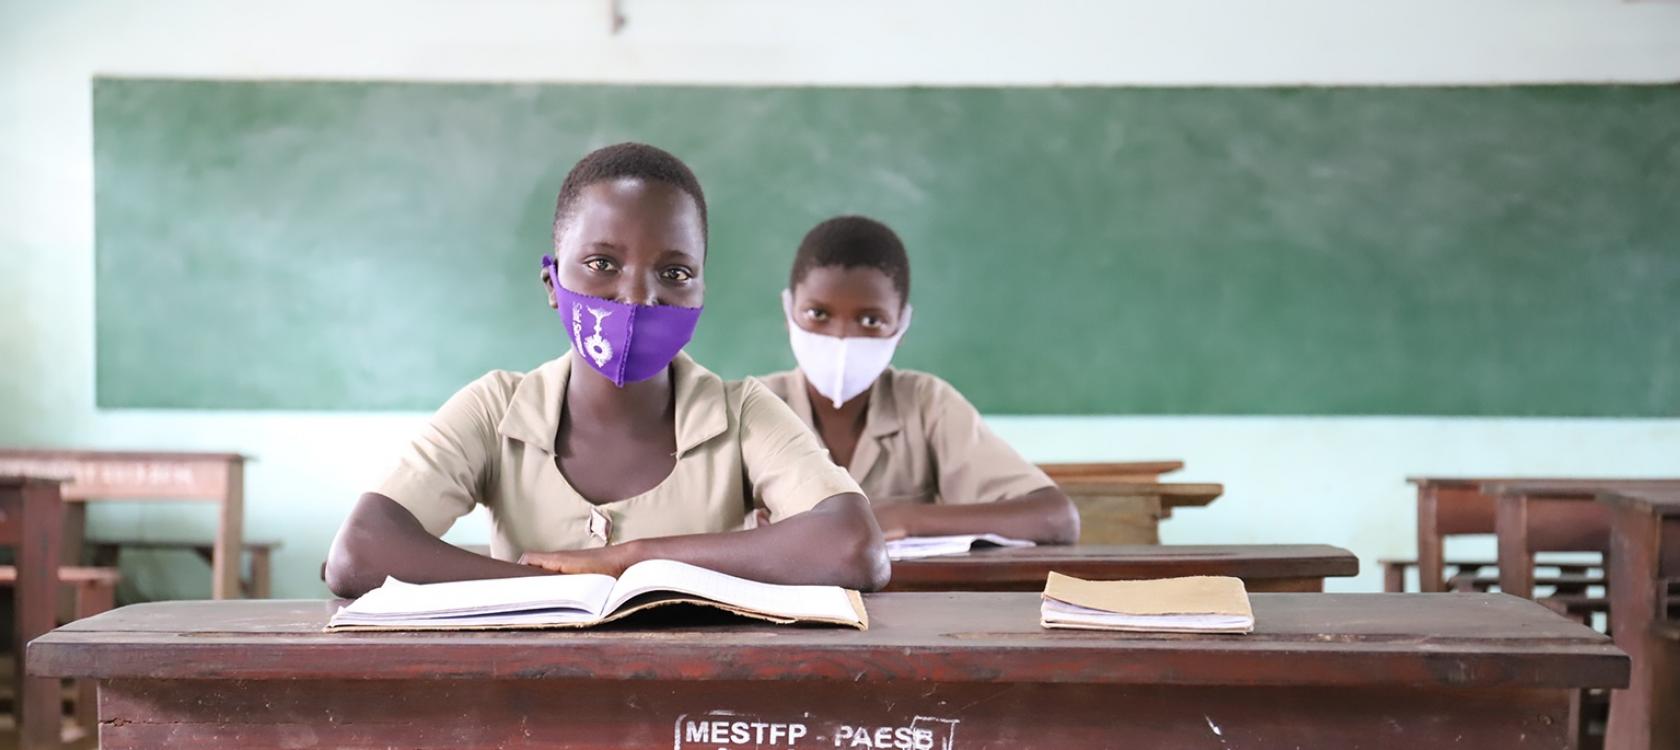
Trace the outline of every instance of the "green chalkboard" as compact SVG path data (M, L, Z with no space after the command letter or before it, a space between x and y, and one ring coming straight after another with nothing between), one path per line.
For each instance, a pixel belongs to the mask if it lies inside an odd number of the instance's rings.
M1370 414L1680 416L1680 86L1433 89L878 89L102 80L93 82L97 218L97 394L101 407L427 411L488 368L523 370L566 350L561 327L545 305L537 277L556 189L569 165L593 146L644 139L685 157L703 180L712 209L707 309L691 353L727 377L790 366L778 298L796 240L817 220L848 211L882 218L902 233L912 254L916 321L896 361L947 377L988 413Z

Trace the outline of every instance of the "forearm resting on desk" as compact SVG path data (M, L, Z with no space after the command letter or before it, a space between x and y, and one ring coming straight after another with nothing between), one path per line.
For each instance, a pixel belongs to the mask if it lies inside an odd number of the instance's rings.
M413 584L548 574L542 569L493 559L455 546L429 534L414 515L390 498L376 493L363 494L334 540L327 559L326 580L329 588L336 596L357 597L381 585L388 575Z
M871 591L884 587L891 572L880 532L862 494L849 493L828 497L812 509L767 526L744 531L649 538L588 550L525 553L521 561L561 573L594 572L616 575L637 562L649 559L673 559L752 580L782 584L821 584Z
M1045 487L1022 496L988 503L956 504L906 504L881 506L874 509L883 532L889 539L916 536L934 536L989 533L1046 544L1073 544L1079 539L1080 521L1076 508L1061 490L1055 487Z

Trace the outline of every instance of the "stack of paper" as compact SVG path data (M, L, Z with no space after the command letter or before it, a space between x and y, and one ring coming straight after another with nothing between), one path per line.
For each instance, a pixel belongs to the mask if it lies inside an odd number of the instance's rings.
M889 559L898 560L965 553L975 549L994 547L1030 547L1036 544L1031 541L1008 538L993 534L912 537L886 542Z
M1119 581L1089 581L1051 572L1043 596L1040 624L1047 628L1055 628L1184 633L1247 633L1253 631L1254 619L1243 582L1238 578L1205 576L1151 580Z

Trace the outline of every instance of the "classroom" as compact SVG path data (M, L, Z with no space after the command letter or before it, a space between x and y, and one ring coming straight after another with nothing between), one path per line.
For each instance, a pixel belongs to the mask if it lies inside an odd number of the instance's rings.
M0 0L0 569L0 748L295 747L1061 748L1534 747L1680 750L1680 325L1680 3L1664 0L1174 2L522 0L267 4Z

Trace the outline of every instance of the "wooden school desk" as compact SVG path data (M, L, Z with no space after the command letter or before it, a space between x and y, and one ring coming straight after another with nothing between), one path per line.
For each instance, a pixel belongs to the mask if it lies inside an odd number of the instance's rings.
M1498 480L1461 477L1410 477L1407 481L1416 486L1417 558L1420 592L1441 592L1446 590L1444 549L1444 538L1452 535L1493 534L1495 527L1496 504L1493 498L1481 493L1481 482Z
M59 746L61 724L59 680L26 677L23 667L24 644L53 629L58 599L62 512L59 480L0 474L0 544L12 548L17 575L14 602L14 653L17 663L15 678L20 747L26 750L42 750Z
M1171 517L1174 509L1209 505L1223 494L1223 486L1215 483L1148 483L1086 478L1060 482L1059 486L1075 505L1081 517L1080 544L1159 544L1158 521Z
M1439 592L1448 590L1445 576L1444 541L1447 536L1489 534L1496 533L1497 499L1483 491L1483 485L1507 482L1527 482L1578 481L1570 478L1514 477L1459 477L1415 476L1406 480L1416 486L1417 559L1421 592ZM1404 569L1397 565L1386 573L1387 589L1399 590ZM1467 563L1474 568L1490 565L1491 561Z
M1042 630L1035 593L883 593L867 596L870 630L777 626L718 618L710 627L695 627L693 609L593 632L319 633L334 605L320 601L168 602L127 607L66 626L32 643L29 668L42 676L91 676L100 680L101 746L109 750L164 747L253 748L304 746L671 748L1026 748L1276 748L1567 747L1571 694L1585 687L1626 685L1629 661L1607 638L1528 601L1497 594L1258 594L1251 597L1259 624L1254 635L1164 635Z
M63 497L68 502L66 518L66 538L73 552L79 553L85 525L85 503L93 501L195 501L216 503L219 519L212 552L212 595L219 599L240 597L240 572L243 544L244 456L231 453L200 453L13 449L0 448L0 474L28 474L71 478L63 487Z
M1496 497L1496 526L1500 588L1505 593L1526 598L1534 598L1534 555L1538 552L1607 552L1610 540L1609 507L1594 501L1600 492L1630 489L1680 487L1680 480L1586 479L1556 480L1488 481L1481 486L1483 494Z
M1184 467L1184 462L1176 460L1160 460L1154 461L1068 463L1044 463L1037 466L1059 484L1065 481L1084 480L1098 480L1122 482L1149 483L1158 482L1161 475L1178 471Z
M1358 558L1346 549L1325 545L1080 545L982 549L963 554L894 561L889 591L1042 591L1050 570L1086 579L1113 580L1205 575L1233 576L1244 580L1249 591L1322 591L1324 577L1358 575Z
M1611 512L1612 537L1608 565L1611 616L1616 643L1633 658L1630 688L1612 693L1606 747L1616 750L1655 750L1680 747L1680 488L1663 491L1619 491L1600 496Z
M1158 544L1158 522L1170 516L1173 508L1206 505L1223 493L1223 487L1212 484L1162 484L1159 477L1183 469L1184 462L1176 460L1080 463L1047 463L1038 465L1069 496L1080 512L1082 523L1081 544Z

